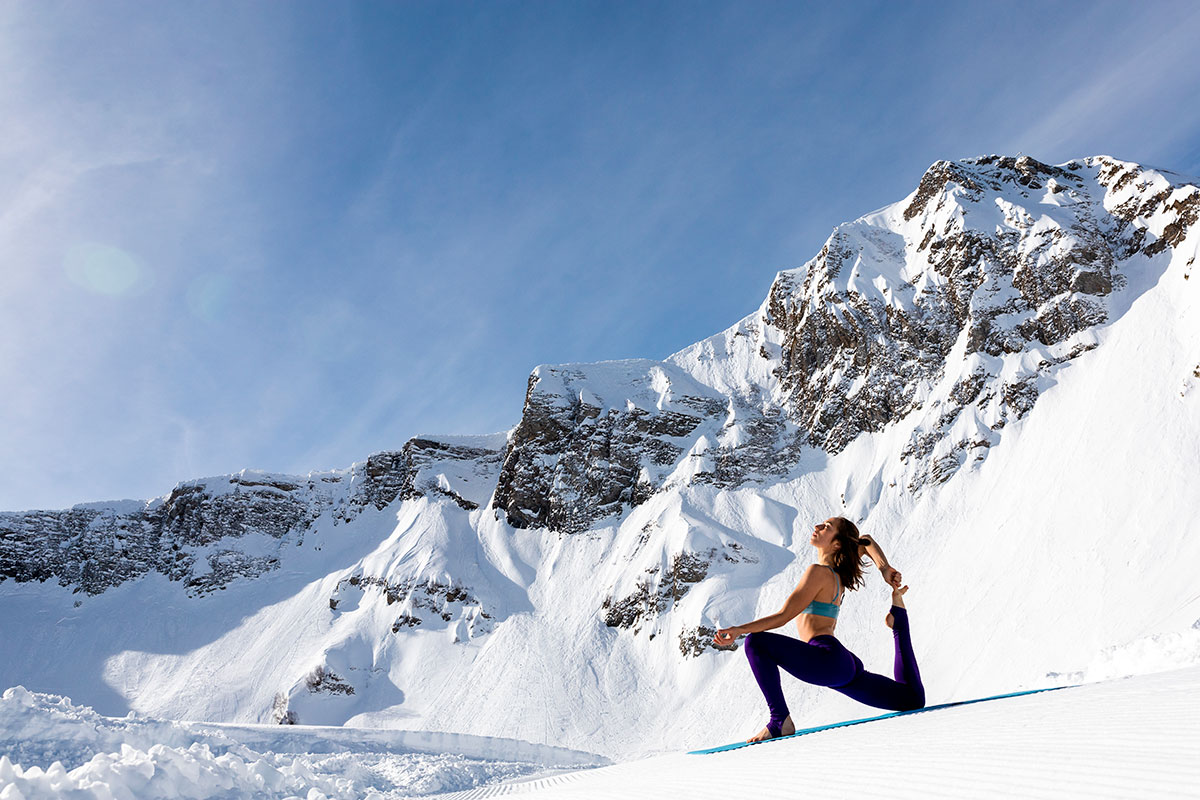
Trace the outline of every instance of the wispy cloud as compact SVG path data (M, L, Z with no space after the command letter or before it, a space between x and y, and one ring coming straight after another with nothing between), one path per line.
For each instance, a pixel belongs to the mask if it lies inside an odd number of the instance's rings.
M1197 68L1196 42L1200 39L1200 7L1193 3L1151 4L1094 9L1080 28L1079 46L1086 46L1090 30L1109 28L1102 54L1084 57L1090 69L1069 90L1047 97L1032 86L1037 116L1011 141L1039 153L1052 153L1064 159L1102 153L1097 148L1117 151L1103 153L1128 159L1163 158L1195 139L1200 125L1200 106L1192 100L1200 95L1200 72Z

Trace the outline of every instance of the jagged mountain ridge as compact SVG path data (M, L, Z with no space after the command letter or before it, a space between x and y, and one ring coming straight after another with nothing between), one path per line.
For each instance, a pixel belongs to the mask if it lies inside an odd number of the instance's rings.
M948 479L962 464L983 459L1006 424L1027 414L1055 369L1096 345L1089 331L1110 318L1106 297L1126 281L1116 265L1136 255L1153 256L1180 242L1200 213L1200 189L1180 177L1099 156L1052 167L1031 159L990 156L958 162L938 162L926 172L913 196L836 229L817 256L801 268L779 272L761 308L736 325L659 362L620 362L627 374L613 382L613 364L538 367L530 379L522 420L513 431L494 502L516 526L539 525L572 532L682 480L731 487L789 473L805 446L836 454L861 433L876 432L919 411L921 418L888 481L913 489Z
M91 595L154 571L181 582L193 596L221 588L237 578L252 578L277 567L283 543L300 545L306 532L325 514L334 526L351 522L366 508L384 509L393 503L430 494L446 497L465 510L487 502L492 474L498 469L504 435L495 436L414 438L397 451L380 452L346 470L295 476L244 470L239 473L184 482L165 497L141 503L136 501L83 504L67 510L0 514L0 580L43 581L50 579Z
M430 436L344 472L298 479L251 475L202 481L171 503L177 518L201 519L179 543L201 567L179 573L198 603L245 602L256 584L284 586L286 566L355 540L346 557L310 567L303 589L288 589L290 606L315 616L303 636L264 610L250 623L179 656L153 654L137 642L105 661L106 673L151 675L124 691L139 708L195 717L261 719L293 711L302 722L464 725L464 704L483 716L492 698L465 700L471 680L512 688L531 678L511 667L572 640L603 642L636 685L678 686L711 669L707 637L722 610L753 607L763 584L787 580L801 542L792 536L812 508L823 514L840 488L845 512L862 520L879 505L914 503L927 489L982 461L1054 384L1064 366L1097 346L1096 327L1122 316L1128 279L1187 243L1197 206L1197 187L1172 175L1098 157L1051 168L1029 160L987 158L933 165L913 196L837 229L815 260L779 275L762 307L729 329L659 362L644 360L538 367L531 377L522 420L512 432L480 442ZM137 508L75 508L95 533L78 541L64 535L32 556L6 555L2 565L92 561L103 547L123 551L110 523ZM156 570L148 556L83 588L68 570L4 575L22 580L55 578L90 594ZM548 716L538 728L523 720L504 720L506 734L550 741L558 725L580 744L590 735L578 720ZM628 686L582 680L570 658L562 682L604 708ZM197 665L237 652L244 680L233 686L196 678ZM27 514L0 516L0 545L40 542ZM421 672L421 654L452 664L436 679ZM832 468L840 454L854 456L853 483ZM254 565L204 582L220 563ZM218 586L231 589L229 602L211 598ZM198 679L207 692L197 695L184 684ZM52 512L39 535L54 537ZM274 651L294 637L285 660ZM225 707L207 693L238 699ZM769 532L747 523L769 519ZM151 555L163 538L144 542Z
M0 579L56 579L91 593L154 568L200 592L239 576L251 577L276 564L272 556L240 557L236 548L204 553L198 567L193 549L254 531L275 539L305 530L329 506L347 504L347 519L360 507L444 492L466 510L491 502L514 525L575 532L638 504L658 490L685 482L731 487L788 473L806 445L836 454L860 433L879 431L919 411L927 418L915 427L889 483L903 482L912 490L948 479L962 464L985 458L1005 424L1028 413L1052 370L1095 345L1087 331L1110 318L1104 299L1126 279L1114 265L1139 253L1152 256L1180 242L1200 214L1200 189L1176 175L1100 156L1049 166L1032 159L990 156L932 165L910 198L836 229L817 256L803 267L779 273L760 309L725 331L658 362L645 360L537 367L531 375L521 419L501 448L454 444L460 437L419 437L346 470L290 477L252 472L189 482L142 508L93 503L66 511L0 515ZM470 499L437 478L418 486L413 462L429 463L435 450L444 461L472 462ZM478 479L493 474L496 460L502 463L493 488Z

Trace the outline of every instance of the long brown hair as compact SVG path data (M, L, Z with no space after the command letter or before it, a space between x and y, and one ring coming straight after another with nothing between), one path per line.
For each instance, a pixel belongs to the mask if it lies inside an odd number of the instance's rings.
M857 590L864 582L860 545L864 544L856 525L847 519L840 517L833 518L835 533L834 541L838 542L839 546L833 553L831 559L833 568L840 580L842 586L849 590Z

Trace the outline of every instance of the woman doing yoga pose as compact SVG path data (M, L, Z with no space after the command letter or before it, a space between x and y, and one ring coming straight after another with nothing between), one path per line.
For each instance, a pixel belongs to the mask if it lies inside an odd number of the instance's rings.
M744 646L753 673L767 701L770 717L766 727L749 741L753 742L793 734L795 730L781 687L780 667L804 682L829 687L869 706L896 711L924 708L925 697L911 643L908 618L902 597L909 587L902 585L901 574L890 565L876 542L869 537L860 536L854 523L838 516L816 525L810 541L818 550L820 562L810 565L780 611L745 624L716 631L715 644L729 647L740 634L748 634ZM865 670L860 659L844 647L832 634L845 589L856 590L863 582L862 558L869 555L892 590L892 606L887 618L895 640L894 680ZM768 632L789 622L796 617L800 639Z

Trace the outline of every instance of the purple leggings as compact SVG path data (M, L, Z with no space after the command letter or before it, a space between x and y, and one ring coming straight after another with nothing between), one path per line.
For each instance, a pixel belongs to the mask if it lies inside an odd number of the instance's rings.
M748 634L743 645L753 673L767 701L771 717L766 727L777 736L789 712L781 686L780 667L802 681L832 688L860 702L878 708L897 711L913 710L925 707L925 696L911 643L906 609L892 606L893 632L895 643L894 680L865 670L860 659L848 650L832 635L816 636L806 643L793 637L766 632Z

